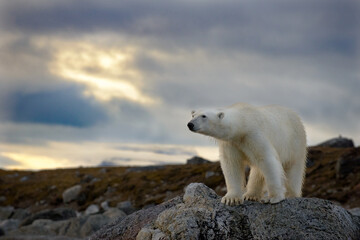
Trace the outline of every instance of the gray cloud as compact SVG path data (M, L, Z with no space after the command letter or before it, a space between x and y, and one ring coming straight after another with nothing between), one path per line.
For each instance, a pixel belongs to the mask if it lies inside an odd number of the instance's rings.
M49 129L40 137L54 139L86 139L99 139L142 142L206 143L186 132L186 122L189 116L188 112L194 108L213 106L224 106L239 101L261 104L279 104L291 107L300 113L307 122L325 125L342 133L360 132L360 124L355 120L360 118L359 95L360 84L358 67L359 63L359 2L350 0L343 1L323 0L287 1L283 0L261 1L209 1L205 3L189 1L77 1L15 0L0 3L0 17L2 36L16 34L18 39L0 46L4 58L0 58L0 64L9 70L5 74L3 70L1 77L16 89L20 86L31 92L42 92L65 87L65 83L61 83L45 70L53 49L42 49L32 43L32 38L38 37L84 39L90 35L105 37L111 32L109 44L123 47L127 42L137 47L138 51L135 56L135 67L144 75L144 89L149 95L159 97L164 104L159 107L147 107L125 101L115 101L104 104L103 108L115 109L107 125L87 130L63 133L58 129L51 133ZM97 122L97 114L85 115L89 126ZM165 58L157 57L152 51L166 54ZM46 111L42 109L39 113L43 118ZM80 94L69 97L78 99ZM0 95L8 92L0 89Z
M267 54L286 54L311 55L315 52L333 52L354 56L354 51L356 47L356 31L359 26L357 16L359 9L359 4L355 1L350 0L344 1L286 1L282 0L255 2L249 1L209 1L205 4L186 1L158 1L154 2L142 1L85 1L51 1L17 1L2 3L1 21L6 29L24 31L32 34L83 33L95 31L114 31L121 35L131 36L134 41L149 41L152 45L165 46L172 48L181 48L185 46L208 47L218 47L231 50L250 50Z
M105 111L101 107L101 106L90 99L86 99L82 96L81 92L75 89L62 89L55 91L28 93L18 92L13 94L10 98L9 102L11 107L9 115L10 119L9 120L16 123L24 123L51 124L78 127L88 127L106 120L107 116Z

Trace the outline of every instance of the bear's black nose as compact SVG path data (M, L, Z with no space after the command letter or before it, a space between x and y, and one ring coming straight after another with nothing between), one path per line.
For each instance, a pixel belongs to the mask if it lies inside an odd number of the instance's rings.
M187 124L187 125L190 130L193 131L194 128L194 124L190 122Z

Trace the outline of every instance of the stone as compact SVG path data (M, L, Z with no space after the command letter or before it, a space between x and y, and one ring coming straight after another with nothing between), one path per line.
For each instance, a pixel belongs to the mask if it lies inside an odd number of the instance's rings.
M205 159L197 156L195 156L193 157L189 159L188 159L186 164L200 164L211 163L211 161Z
M72 187L67 189L63 192L62 196L64 203L68 203L72 201L77 200L80 194L82 189L81 185L76 185Z
M145 166L135 167L131 167L126 170L126 173L133 172L137 172L150 171L154 171L162 169L164 169L164 166L160 165L156 165L158 166Z
M117 208L110 208L104 212L103 215L108 217L112 219L122 218L127 216L126 213L121 210Z
M359 216L360 218L360 207L356 207L356 208L349 209L348 211L352 214L356 216Z
M90 215L94 214L99 213L100 209L98 205L94 204L90 204L92 205L89 205L85 211L85 215Z
M316 146L319 147L325 147L342 148L349 148L354 147L354 143L352 139L345 138L341 136L337 137L339 138L334 138L321 143Z
M136 211L136 210L132 205L131 201L122 201L124 202L120 202L117 204L117 208L121 210L127 214L130 214Z
M87 218L85 222L82 226L80 230L80 237L86 237L100 229L102 227L108 224L111 220L109 217L99 214L95 214L97 215L92 215Z
M14 230L6 233L6 236L19 236L23 235L27 236L44 235L48 235L52 236L57 235L55 231L53 231L48 225L53 222L52 221L47 219L37 219L37 220L32 223L32 224L24 226L20 226L20 228Z
M12 206L8 206L4 207L0 207L0 221L3 220L10 218L10 217L13 213L14 211L14 207Z
M205 174L205 177L206 179L211 177L215 175L215 172L211 171L207 171Z
M81 181L81 183L87 183L91 182L94 178L92 175L84 175Z
M92 185L96 183L97 182L101 181L101 179L99 178L94 178L90 181L90 185Z
M103 203L102 201L100 205L102 209L106 211L107 210L110 208L109 205L108 201L103 201Z
M101 214L96 214L92 215L86 215L68 220L55 222L49 226L59 235L63 235L71 237L79 237L83 238L88 236L100 229L102 227L108 224L113 220Z
M0 196L0 203L5 202L7 199L5 196Z
M152 223L157 218L158 214L166 209L176 205L181 202L181 197L177 197L164 203L147 209L143 209L135 212L134 213L123 218L119 218L101 229L88 238L92 240L103 239L116 239L120 240L131 239L136 239L136 237L141 228L148 224Z
M68 220L55 221L48 219L38 219L33 221L31 225L23 226L7 233L6 236L48 236L44 239L53 239L53 236L65 236L75 238L84 238L90 235L104 226L110 223L113 220L109 217L101 214L96 214L92 215L86 215L76 218L66 219Z
M0 222L0 228L4 230L4 232L8 232L12 230L17 229L20 225L20 220L16 219L7 219Z
M159 230L157 229L150 229L145 227L141 229L136 238L136 240L170 240L170 238L168 237L163 233Z
M338 179L346 178L350 173L354 173L360 170L360 148L356 148L349 152L350 153L345 154L338 159L335 167L337 180Z
M64 220L76 217L76 213L73 209L67 208L58 208L54 209L49 209L43 210L32 215L26 218L21 224L21 226L24 226L32 224L35 220L42 219L54 220L55 221Z
M315 198L291 198L276 204L265 204L257 202L246 201L240 206L228 206L221 203L221 198L214 191L203 184L193 183L187 186L183 198L176 198L157 206L144 210L138 211L122 219L116 221L106 226L90 237L90 239L131 239L144 237L144 239L222 239L360 239L360 218L353 215L341 207L333 204L329 201Z
M24 182L29 180L29 177L27 176L25 176L19 179L21 180L19 181Z

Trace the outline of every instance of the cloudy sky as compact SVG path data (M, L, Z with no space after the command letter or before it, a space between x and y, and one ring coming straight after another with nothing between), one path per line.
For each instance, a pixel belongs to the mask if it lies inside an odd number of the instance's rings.
M181 162L194 155L200 155L213 160L217 159L216 145L207 138L189 132L186 126L193 108L226 106L236 102L247 102L255 105L278 104L289 107L298 112L304 121L308 136L308 144L312 145L340 134L354 139L357 146L360 142L360 54L360 5L358 0L305 0L223 1L203 0L161 1L133 0L124 1L68 0L2 0L0 7L0 168L37 169L45 168L120 164L125 165L157 164Z

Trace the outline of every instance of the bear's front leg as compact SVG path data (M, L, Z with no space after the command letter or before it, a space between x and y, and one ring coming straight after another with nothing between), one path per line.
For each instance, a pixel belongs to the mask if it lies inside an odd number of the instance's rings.
M241 160L241 154L236 147L230 144L224 142L220 144L220 160L221 166L224 176L227 189L227 194L222 198L221 202L227 205L233 206L234 205L238 205L243 203L243 191L245 180L245 169L244 164Z

